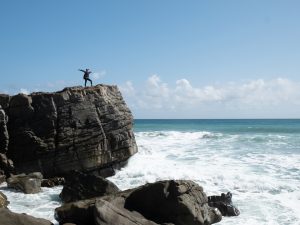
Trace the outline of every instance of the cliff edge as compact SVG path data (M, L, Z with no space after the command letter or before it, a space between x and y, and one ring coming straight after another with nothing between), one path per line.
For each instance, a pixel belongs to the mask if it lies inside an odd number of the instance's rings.
M126 161L129 157L137 152L137 147L132 129L133 125L133 118L129 109L124 101L120 92L116 86L102 85L98 85L93 87L74 87L66 88L61 91L52 93L45 93L39 92L28 95L20 94L13 96L1 94L0 97L0 130L0 153L4 154L13 161L16 173L27 173L36 171L40 171L46 177L62 175L72 170L100 172L112 166Z

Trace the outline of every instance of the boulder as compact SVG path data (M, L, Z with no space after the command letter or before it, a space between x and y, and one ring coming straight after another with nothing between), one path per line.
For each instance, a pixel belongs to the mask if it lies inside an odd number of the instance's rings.
M122 165L131 156L137 152L137 147L133 132L133 118L131 113L123 99L121 94L117 87L118 86L99 85L92 87L76 87L66 88L62 91L51 93L45 93L39 92L28 95L20 94L14 96L0 95L0 103L2 107L0 115L0 146L3 146L0 151L7 152L7 157L13 160L15 167L17 173L29 173L37 171L41 172L46 178L58 176L63 176L70 171L74 170L85 171L102 174L107 176L112 175L114 166Z
M24 192L26 194L32 194L37 193L41 191L41 184L43 177L41 173L37 172L26 175L24 174L14 175L7 179L7 185L9 188L13 188L20 191Z
M99 176L84 173L75 171L69 174L66 178L66 182L60 195L60 197L64 203L67 203L75 201L87 199L95 197L100 197L102 196L116 193L120 191L118 187L114 184L108 180Z
M68 203L61 206L55 209L55 219L61 224L69 223L73 223L77 225L94 225L94 221L93 212L95 204L96 199L91 199L87 200L83 200L75 202Z
M206 195L203 191L202 187L191 181L176 180L172 180L168 181L161 181L151 184L147 184L134 190L126 199L124 207L129 210L138 212L148 219L160 224L163 223L173 223L177 225L191 225L212 224L221 221L222 217L221 213L213 208L211 208L207 205L208 200Z
M0 209L0 224L3 225L53 225L50 221L44 220L46 219L37 218L24 214L22 214L14 213L7 209L2 209L4 208Z
M7 201L7 197L0 191L0 209L3 208L7 208L7 207L9 203L9 201Z
M172 181L162 181L151 184L147 184L137 188L97 198L69 203L63 205L55 210L56 219L62 224L68 222L80 225L154 225L158 224L171 225L207 225L219 222L222 218L221 214L217 209L209 207L207 203L207 197L203 191L202 187L191 181L178 180L178 181L170 180Z

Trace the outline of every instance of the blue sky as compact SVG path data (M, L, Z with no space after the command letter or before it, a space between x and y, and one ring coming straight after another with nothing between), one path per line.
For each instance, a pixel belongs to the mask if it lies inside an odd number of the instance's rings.
M133 0L92 1L66 0L62 1L56 0L49 1L31 0L21 1L12 0L0 2L0 59L1 73L0 92L14 94L19 92L48 91L61 90L64 86L83 85L83 80L78 68L90 68L93 72L94 83L117 84L136 118L299 118L300 108L300 23L300 1L256 0L246 1L218 0L197 1L153 0L149 1Z

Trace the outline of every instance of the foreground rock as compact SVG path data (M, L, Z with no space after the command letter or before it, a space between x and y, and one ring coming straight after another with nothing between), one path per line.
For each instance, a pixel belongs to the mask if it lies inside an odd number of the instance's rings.
M203 191L202 187L191 181L184 181L180 180L176 181L172 180L170 181L162 181L151 184L147 184L138 188L121 192L117 194L104 196L100 198L80 201L66 204L56 209L56 218L61 224L69 222L79 225L148 225L163 224L186 225L209 225L220 221L222 217L221 213L217 210L208 206L207 201L207 197Z
M66 176L66 182L60 195L60 197L63 201L65 203L97 197L101 197L102 196L116 193L120 191L118 187L110 181L99 176L87 174L75 171Z
M6 195L4 195L0 190L0 209L3 208L7 208L7 207L9 203L9 201L7 201L7 199Z
M14 96L0 95L0 104L4 110L0 110L0 117L1 121L0 128L1 152L5 152L8 158L12 159L17 173L30 173L35 171L39 171L47 178L57 176L62 176L71 170L90 171L104 175L111 175L112 167L124 162L132 155L137 152L137 148L132 128L133 124L132 114L126 105L117 86L98 85L86 88L78 87L66 88L60 92L50 93L34 93L30 95L19 94Z
M131 212L127 210L122 207L118 207L115 205L107 201L99 199L95 203L94 212L95 225L111 225L115 224L124 225L156 225L158 224L154 222L146 219L141 215L137 213Z
M32 173L27 175L23 174L11 176L11 177L7 179L7 185L9 188L13 188L20 191L24 192L26 194L32 194L37 193L41 191L41 184L43 177L41 173L37 172L36 173Z
M0 224L3 225L53 225L51 222L44 219L37 218L24 214L20 214L14 213L10 211L7 209L0 209Z

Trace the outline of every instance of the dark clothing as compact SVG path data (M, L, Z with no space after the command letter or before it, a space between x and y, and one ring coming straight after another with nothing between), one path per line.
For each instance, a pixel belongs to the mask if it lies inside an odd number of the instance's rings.
M84 73L83 78L85 81L85 88L86 86L87 81L90 81L92 87L92 81L89 77L89 76L92 72L87 69L85 70L80 70L82 69L78 70Z
M87 81L90 81L92 87L92 80L88 78L84 78L85 82L85 88L86 86Z
M223 216L237 216L241 213L240 212L232 203L232 195L229 191L227 194L222 193L221 196L208 196L208 204L210 207L214 207L219 209L219 210Z

